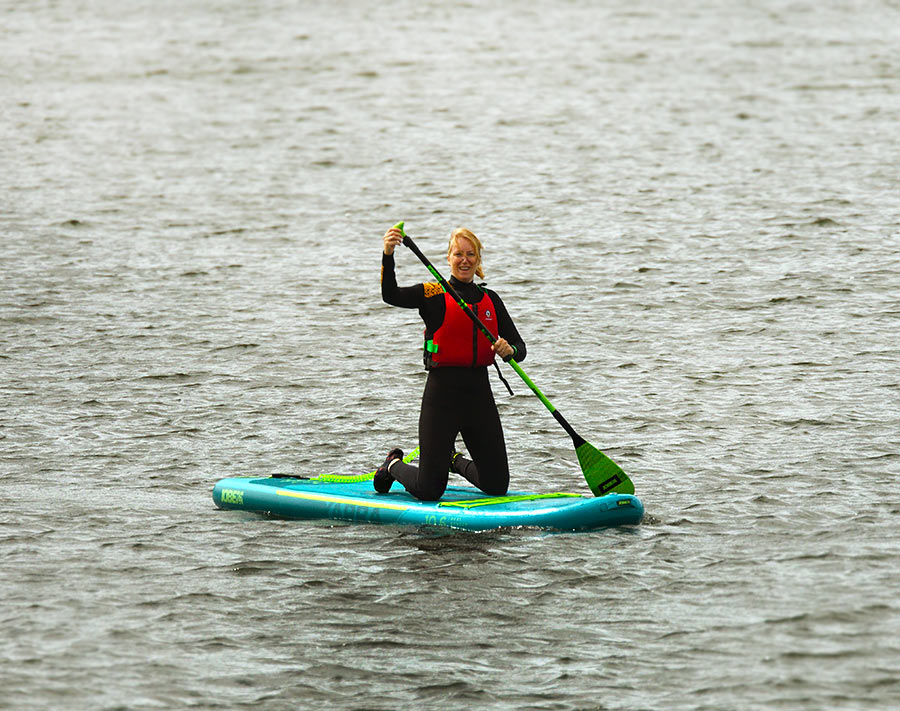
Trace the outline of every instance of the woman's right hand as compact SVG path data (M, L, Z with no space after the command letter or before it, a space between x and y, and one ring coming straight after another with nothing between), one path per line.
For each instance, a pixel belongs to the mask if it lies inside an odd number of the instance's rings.
M402 243L403 235L401 231L395 227L391 227L385 234L383 239L384 245L384 252L387 256L393 254L395 247Z

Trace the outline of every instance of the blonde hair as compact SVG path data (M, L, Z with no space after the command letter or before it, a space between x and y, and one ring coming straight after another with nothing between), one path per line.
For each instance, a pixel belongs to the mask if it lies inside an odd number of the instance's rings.
M479 278L484 279L484 272L482 266L481 255L483 247L476 235L466 228L461 227L454 230L451 234L448 244L448 258L457 242L460 238L464 238L470 241L473 245L477 261L476 274Z

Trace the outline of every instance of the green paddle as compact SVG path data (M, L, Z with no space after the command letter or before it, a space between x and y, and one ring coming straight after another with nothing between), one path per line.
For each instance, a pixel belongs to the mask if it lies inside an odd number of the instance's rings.
M589 487L596 497L611 493L634 494L634 484L621 468L602 452L584 440L571 426L534 383L514 359L507 361L545 406L572 439L583 474ZM403 244L417 256L446 291L457 303L493 345L497 340L479 318L446 280L440 274L403 229L404 222L400 222L393 226L403 234Z

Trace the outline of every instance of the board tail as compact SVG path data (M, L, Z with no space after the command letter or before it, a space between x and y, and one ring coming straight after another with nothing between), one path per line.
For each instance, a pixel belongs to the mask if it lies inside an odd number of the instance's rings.
M583 441L576 449L576 454L581 468L589 487L595 496L601 496L611 493L634 494L635 489L633 483L620 467L602 452L588 443Z

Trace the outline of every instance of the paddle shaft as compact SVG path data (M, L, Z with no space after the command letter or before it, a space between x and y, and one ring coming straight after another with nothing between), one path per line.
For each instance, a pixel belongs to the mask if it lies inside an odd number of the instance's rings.
M493 345L497 340L478 316L442 276L409 236L404 233L403 244L414 253L438 281L446 292L451 296L489 341ZM577 433L534 383L513 357L507 361L526 384L541 401L572 439L576 449L585 443L584 439Z

